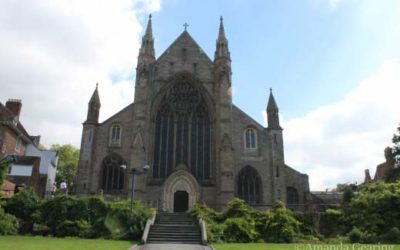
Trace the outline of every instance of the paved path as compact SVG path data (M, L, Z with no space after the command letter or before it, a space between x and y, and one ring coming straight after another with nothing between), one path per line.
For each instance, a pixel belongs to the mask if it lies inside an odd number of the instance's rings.
M185 244L147 244L143 245L140 245L133 248L132 250L212 250L210 247L201 245Z

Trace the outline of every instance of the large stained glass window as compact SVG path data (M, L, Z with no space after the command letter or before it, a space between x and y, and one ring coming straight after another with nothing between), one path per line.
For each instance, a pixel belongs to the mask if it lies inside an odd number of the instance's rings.
M183 81L175 84L166 94L162 100L156 115L155 122L153 169L153 178L157 178L162 179L168 177L173 171L176 166L183 164L187 166L191 172L199 181L208 180L212 178L211 142L212 134L212 126L207 106L199 90L194 87L191 83Z

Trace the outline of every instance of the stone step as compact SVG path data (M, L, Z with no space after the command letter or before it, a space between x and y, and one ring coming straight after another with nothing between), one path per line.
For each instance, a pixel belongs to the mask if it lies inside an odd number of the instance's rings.
M201 234L200 229L197 223L196 219L189 214L185 213L159 213L156 217L155 223L150 229L147 241L149 243L164 243L187 244L201 244Z

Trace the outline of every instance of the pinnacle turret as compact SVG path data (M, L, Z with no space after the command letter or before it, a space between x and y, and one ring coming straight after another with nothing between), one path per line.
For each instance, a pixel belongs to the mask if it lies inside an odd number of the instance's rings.
M268 124L268 128L273 129L281 129L279 119L279 110L272 92L272 89L270 89L270 93L266 111L267 111Z
M101 105L98 90L98 83L96 83L96 87L89 102L88 106L87 121L85 122L93 122L98 123L99 117L99 113Z
M155 57L154 42L154 40L152 32L152 16L150 13L149 17L148 22L146 29L145 34L142 38L142 42L139 54L139 56L145 55L149 56L153 58Z
M274 97L272 92L272 88L270 88L270 93L267 107L267 111L274 111L279 112L279 110Z
M225 35L224 25L223 24L223 19L221 15L220 22L218 38L216 42L216 49L214 59L215 60L219 58L226 58L230 60L230 54L228 46L228 41Z

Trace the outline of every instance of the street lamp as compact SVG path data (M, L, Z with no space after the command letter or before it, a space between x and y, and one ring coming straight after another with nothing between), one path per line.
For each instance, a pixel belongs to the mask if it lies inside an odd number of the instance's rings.
M142 168L142 170L137 170L139 169L133 168L131 169L130 173L132 176L131 196L131 202L130 206L131 210L133 210L134 192L134 187L135 175L139 175L146 174L150 168L150 166L146 164ZM128 168L126 167L128 166L124 165L119 166L125 170Z

